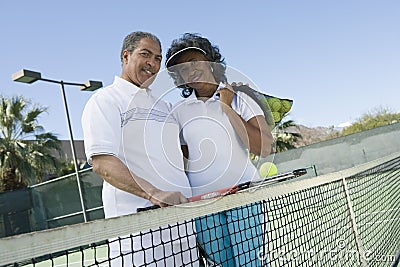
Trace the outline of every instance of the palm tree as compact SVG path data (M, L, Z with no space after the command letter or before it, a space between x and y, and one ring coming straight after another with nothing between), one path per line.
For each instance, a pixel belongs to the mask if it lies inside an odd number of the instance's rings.
M285 115L279 123L277 123L275 127L272 131L274 141L272 145L272 149L271 153L276 153L284 151L291 149L296 148L295 143L299 137L301 140L301 134L287 131L287 127L298 127L293 120L282 120L287 116ZM253 164L257 167L259 167L260 156L259 156L249 152L249 157Z
M61 145L56 135L50 132L45 132L43 127L38 122L39 115L46 111L46 108L35 106L31 107L30 101L20 96L6 98L0 95L0 191L5 191L18 189L41 181L43 175L50 173L58 173L60 165L59 159L55 156L55 152L61 153Z
M280 152L296 148L295 143L299 137L301 140L301 134L293 132L289 132L288 133L287 128L292 127L298 127L293 120L281 120L276 126L275 130L273 132L274 137L275 141L275 153Z

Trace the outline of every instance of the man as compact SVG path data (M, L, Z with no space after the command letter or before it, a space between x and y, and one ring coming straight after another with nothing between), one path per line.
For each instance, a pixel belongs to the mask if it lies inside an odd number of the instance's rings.
M155 205L163 207L187 202L187 198L191 196L191 189L187 178L184 172L183 157L180 149L178 125L170 115L169 107L165 102L157 100L152 96L149 87L159 70L162 58L161 51L161 44L158 38L152 34L143 32L134 32L125 37L121 52L122 71L120 77L115 77L114 83L95 93L86 104L82 118L82 123L84 135L85 149L89 164L93 165L93 170L104 179L102 196L105 214L106 218L135 213L137 208ZM124 258L123 262L138 265L151 263L158 264L163 263L170 266L183 266L193 259L197 260L197 252L195 248L195 240L191 226L180 225L173 228L168 227L152 236L146 235L135 237L133 241L129 240L121 241L123 253L128 253L148 245L154 249L135 253ZM117 255L121 254L117 241L110 249ZM178 231L181 238L176 241L168 240L176 237ZM176 244L181 251L176 254ZM158 246L153 242L159 238Z

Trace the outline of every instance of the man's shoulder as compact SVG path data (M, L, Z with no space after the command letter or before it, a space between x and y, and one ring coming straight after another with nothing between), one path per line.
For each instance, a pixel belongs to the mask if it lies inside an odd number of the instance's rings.
M124 91L119 88L118 84L116 84L115 82L102 88L96 91L92 96L92 98L105 99L105 100L108 99L110 100L118 96L119 95L123 95L124 93Z
M90 97L89 102L94 101L100 101L109 99L111 94L110 89L109 91L108 86L107 86L100 89L99 89Z

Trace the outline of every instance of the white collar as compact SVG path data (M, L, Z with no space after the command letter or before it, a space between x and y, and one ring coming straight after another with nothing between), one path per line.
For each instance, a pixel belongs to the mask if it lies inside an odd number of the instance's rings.
M184 100L188 102L186 103L194 103L199 101L202 102L204 101L197 99L196 94L195 96L194 88L193 91L191 95ZM212 101L218 101L220 98L218 94L217 96L217 91L205 102Z
M147 88L140 88L134 84L118 76L115 76L114 83L116 85L123 90L127 92L135 94L139 92L145 92L150 95L151 89Z

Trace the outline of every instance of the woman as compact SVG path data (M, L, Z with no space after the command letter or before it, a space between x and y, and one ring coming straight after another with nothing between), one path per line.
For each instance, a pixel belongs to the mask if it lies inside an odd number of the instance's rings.
M193 192L193 196L259 178L258 172L248 157L248 151L263 157L269 154L272 142L272 135L266 123L261 108L248 96L242 92L234 93L232 85L228 84L225 73L226 66L217 46L212 45L209 40L198 35L187 33L180 38L173 41L167 53L166 65L176 85L183 89L182 95L187 98L174 105L173 112L181 128L181 136L182 149L187 160L187 173ZM256 204L241 207L204 217L196 221L196 227L199 243L211 259L218 264L224 266L259 266L263 264L257 257L258 253L262 253L262 215L261 204Z

